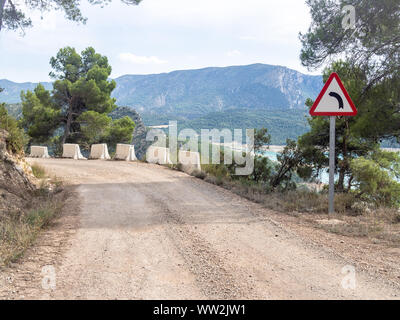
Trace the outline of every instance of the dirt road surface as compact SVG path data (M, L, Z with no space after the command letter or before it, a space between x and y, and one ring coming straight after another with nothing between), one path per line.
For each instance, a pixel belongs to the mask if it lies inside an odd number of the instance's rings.
M1 273L2 288L0 294L2 298L17 299L244 299L399 299L400 291L396 284L360 269L356 261L351 261L331 249L295 232L273 218L271 212L228 191L177 171L151 164L104 161L79 161L55 159L31 160L44 166L48 172L61 178L69 184L73 192L61 216L56 223L39 238L36 246L27 252L22 260ZM348 265L355 266L355 277L343 273Z

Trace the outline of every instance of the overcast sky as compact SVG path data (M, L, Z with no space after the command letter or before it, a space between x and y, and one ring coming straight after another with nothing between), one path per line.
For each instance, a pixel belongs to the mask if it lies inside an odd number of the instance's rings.
M79 52L91 45L100 53L107 56L113 69L112 78L127 74L144 74L168 72L173 70L192 69L213 66L243 65L255 63L262 63L286 66L305 73L310 73L300 65L299 56L301 46L297 36L300 31L306 31L310 23L310 14L304 0L145 0L138 6L128 6L116 0L103 9L98 6L92 6L83 1L81 10L88 19L87 25L80 25L66 20L61 12L43 13L43 19L38 11L31 16L35 27L26 30L26 35L22 37L18 32L0 31L0 79L4 78L18 82L33 81L48 81L50 69L49 60L63 46L74 46Z

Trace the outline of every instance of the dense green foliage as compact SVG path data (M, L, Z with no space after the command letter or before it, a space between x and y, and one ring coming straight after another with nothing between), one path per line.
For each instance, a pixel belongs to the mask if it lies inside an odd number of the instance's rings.
M45 90L43 86L40 83L34 90L33 92L29 91L21 93L22 103L22 112L23 116L20 124L26 129L28 135L32 138L32 142L39 143L44 143L51 137L59 126L61 121L61 107L58 106L53 102L49 91Z
M14 117L9 116L4 104L0 104L0 129L4 129L8 132L8 136L6 139L6 146L8 151L15 154L22 154L24 150L24 146L27 140L23 130L18 127L18 124Z
M130 119L116 120L114 121L107 115L115 109L115 99L111 98L111 93L115 87L115 82L107 80L112 71L106 57L99 54L92 48L88 48L79 55L73 48L67 47L60 50L50 61L53 71L49 74L55 79L52 92L45 89L40 83L34 90L21 93L22 105L22 115L21 124L26 130L31 139L31 143L55 143L55 149L60 151L60 145L67 142L74 143L81 143L87 150L92 143L107 142L114 144L121 142L129 142L133 134L134 124Z
M300 175L306 176L303 173L306 167L302 160L302 153L295 141L288 139L287 144L283 151L278 154L276 163L261 154L268 147L271 138L266 128L255 130L254 141L254 170L249 176L240 176L236 175L236 168L244 165L239 165L235 163L231 164L224 164L224 156L226 152L231 152L231 150L226 148L220 152L220 164L215 164L203 165L203 171L217 178L217 184L220 184L225 179L237 181L249 186L256 186L265 192L280 191L286 191L295 189Z
M86 23L87 19L83 15L80 9L81 0L25 0L25 6L21 7L17 1L13 0L0 0L0 31L3 29L15 30L19 29L23 32L25 28L32 26L32 20L30 19L28 11L37 10L44 12L52 10L60 10L64 12L66 19L80 23ZM90 4L105 6L112 0L88 0ZM138 4L143 0L122 0L123 3L136 5Z
M118 143L130 144L132 139L132 135L135 128L135 123L130 117L126 116L125 117L112 121L106 133L105 142L108 142L110 145L114 146Z
M325 83L332 72L338 73L359 111L357 117L337 117L336 126L336 168L338 175L336 190L348 194L352 198L364 200L378 205L400 207L400 154L379 150L380 144L386 141L400 141L400 2L393 0L352 0L348 1L336 0L309 0L313 21L308 33L300 36L303 46L301 57L303 64L310 68L317 68L330 61L323 73L323 79ZM288 140L284 151L277 155L278 163L271 166L268 160L256 157L254 174L246 178L251 183L261 185L267 190L289 190L296 187L294 181L300 177L307 179L327 168L329 161L329 117L313 117L308 120L310 130L302 135L297 142ZM344 16L342 9L345 5L354 5L357 16L354 28L344 28L342 24ZM307 99L306 104L310 108L314 101ZM331 62L339 57L343 59ZM218 172L225 172L220 167Z
M313 21L307 33L300 36L303 46L301 57L303 65L313 68L322 66L327 60L345 57L351 64L367 72L370 86L384 79L389 79L400 70L399 36L400 32L400 2L396 0L306 0L310 8ZM343 22L347 22L343 7L353 5L356 14L354 24L348 28L343 28Z
M336 121L336 148L335 152L336 160L336 168L339 174L339 179L337 183L337 187L339 191L351 190L352 174L349 164L351 159L362 156L378 146L378 142L376 138L371 136L370 128L364 127L371 124L365 121L363 115L367 113L368 103L363 102L361 98L366 79L364 73L360 70L356 68L352 68L349 63L339 62L334 62L332 66L324 71L325 82L333 71L338 73L359 111L359 115L355 117L338 117ZM329 156L327 152L329 145L329 117L312 117L309 120L311 130L299 138L299 143L303 151L305 159L316 171L328 167L329 161ZM310 108L313 102L309 100L307 104ZM345 185L345 180L349 181L346 188ZM375 101L377 96L370 97ZM369 134L363 134L364 131Z
M306 66L312 68L320 66L339 57L344 60L349 68L347 72L347 79L353 78L354 85L358 85L355 97L357 107L361 107L362 118L357 124L363 136L377 140L384 138L400 138L400 2L396 0L309 0L313 22L308 32L301 36L303 47L301 55L302 63ZM353 28L347 29L342 26L344 15L342 8L346 5L354 5L357 20ZM345 68L341 68L342 74Z
M358 191L357 197L372 201L378 205L391 206L400 206L400 154L378 150L374 150L374 151L365 156L351 160L350 167L354 176L354 181Z
M272 176L270 184L272 189L274 190L278 188L286 190L295 189L296 187L296 183L294 179L295 175L307 178L310 172L308 166L304 162L304 156L296 141L288 139L285 146L284 150L277 155L276 173Z
M103 142L104 137L107 136L107 131L111 125L112 119L103 113L98 113L94 111L87 111L80 116L77 120L79 122L81 130L81 134L80 143L85 147L83 148L89 149L90 145L98 143Z
M325 69L323 77L325 82L332 72L337 72L343 81L359 112L356 117L337 117L336 128L336 168L339 174L337 190L343 192L359 192L364 198L386 205L400 205L400 194L395 174L389 173L399 166L399 157L394 153L377 152L380 143L388 140L400 142L400 3L394 0L352 0L348 1L334 0L309 0L313 22L307 34L301 36L303 46L301 58L304 65L311 68L319 66L340 56L344 61L333 62ZM311 130L298 139L306 163L317 171L328 166L329 122L328 117L315 117L308 120ZM354 28L343 28L342 23L344 16L342 9L344 5L354 5L357 16ZM310 108L313 102L309 99L306 103Z
M81 127L81 138L79 142L85 149L89 149L91 144L100 143L108 143L111 150L115 149L116 144L121 143L131 144L132 136L135 127L135 123L131 118L127 116L113 120L110 116L92 111L84 112L78 119Z
M297 182L301 180L301 177L308 178L310 169L304 162L302 151L294 140L287 139L285 147L283 151L278 153L276 163L266 157L258 155L260 152L269 143L265 139L266 128L263 129L255 131L255 148L256 154L254 160L254 172L246 178L250 182L248 183L254 182L259 185L263 186L265 191L278 191L283 192L296 189L297 185Z
M258 130L255 130L254 135L254 151L256 152L260 152L262 148L263 147L269 145L271 141L271 136L272 135L268 134L268 129L266 128L262 128Z

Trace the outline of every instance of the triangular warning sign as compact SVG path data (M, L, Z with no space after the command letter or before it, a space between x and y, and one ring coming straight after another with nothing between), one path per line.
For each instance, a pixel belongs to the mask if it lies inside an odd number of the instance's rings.
M355 106L343 84L337 73L332 73L322 90L317 99L314 103L310 111L310 115L315 116L353 116L357 115L357 110Z

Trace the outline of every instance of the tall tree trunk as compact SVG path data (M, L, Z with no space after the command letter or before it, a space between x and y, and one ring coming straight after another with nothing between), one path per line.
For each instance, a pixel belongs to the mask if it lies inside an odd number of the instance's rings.
M3 22L4 10L5 4L7 0L0 0L0 31L2 30Z
M346 121L345 119L345 127L343 137L343 159L341 162L339 173L339 178L337 188L339 192L344 192L345 190L344 184L345 176L348 165L347 145L348 124L348 123L347 119Z
M337 186L337 191L339 192L343 192L344 190L344 183L345 173L346 171L344 167L341 167L339 171L339 178Z
M68 110L67 121L65 125L64 134L62 140L62 144L66 144L65 143L67 139L70 134L70 130L72 122L73 114L73 110L72 103L70 103Z
M352 182L354 178L352 174L351 177L349 179L348 183L347 192L350 192L351 190Z

